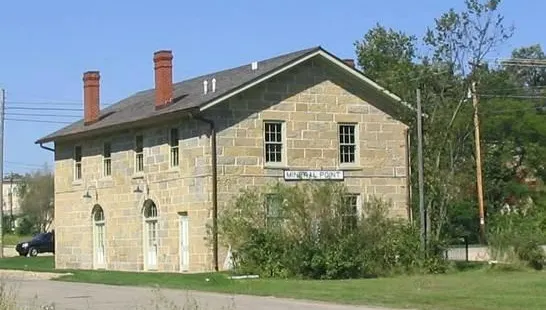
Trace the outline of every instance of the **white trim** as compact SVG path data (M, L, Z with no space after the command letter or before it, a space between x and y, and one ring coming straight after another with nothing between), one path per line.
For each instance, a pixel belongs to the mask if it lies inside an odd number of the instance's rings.
M337 140L337 158L338 168L341 169L346 168L359 167L361 163L360 144L360 129L361 127L359 123L353 122L336 122L338 135ZM341 154L340 131L340 126L354 126L355 150L354 152L355 160L353 163L341 163Z
M179 127L178 126L174 126L172 127L168 127L168 136L169 142L168 140L169 152L169 157L168 155L169 163L169 168L172 169L176 169L180 167L180 131L181 131ZM171 143L172 141L172 130L173 130L176 129L177 133L177 146L173 147ZM172 152L175 147L177 150L178 149L177 161L177 165L175 167L173 164L173 159Z
M98 205L103 215L103 219L98 221L95 220L96 209L95 208L97 205L94 205L92 215L92 227L93 249L93 265L94 269L107 269L107 256L106 233L106 218L104 210L102 206ZM102 263L99 263L98 256L98 244L99 246L98 240L99 230L102 230L102 247L103 255L102 259L103 259Z
M78 145L74 145L73 152L73 181L81 181L83 178L83 148L81 144L76 144ZM80 167L80 177L78 178L76 177L77 173L77 163L78 163L76 159L76 150L79 146L80 150L80 163L79 161Z
M112 142L109 140L105 140L107 141L103 141L102 150L102 177L105 178L111 178L112 176ZM110 148L110 157L108 157L108 158L110 161L110 174L108 175L106 174L105 163L107 158L104 155L105 155L105 145L108 144L109 144Z
M159 249L159 245L160 241L159 234L160 227L159 226L159 208L154 200L152 200L156 209L156 215L152 217L146 218L145 213L146 210L144 204L142 204L141 213L140 215L142 220L143 234L143 265L145 271L154 271L158 270ZM155 254L154 263L150 262L149 257L151 248L149 244L150 238L150 234L149 234L151 226L155 226L155 239L154 237L155 245ZM144 202L147 200L145 198Z
M262 142L263 162L263 167L268 168L287 167L287 137L286 120L264 119L262 122L262 135L261 139L263 143ZM281 124L281 162L266 162L266 155L265 126L268 123L276 123Z
M138 174L143 174L145 170L145 159L144 134L140 132L134 134L133 139L133 164L134 168L133 172L135 175ZM137 145L136 141L138 136L142 136L142 164L143 170L141 171L140 172L137 168L137 156L138 154L136 150L137 149Z
M244 91L269 79L298 65L318 55L320 55L338 66L375 89L381 93L383 93L393 100L414 111L413 107L396 95L365 76L360 72L347 66L344 62L339 60L322 50L318 50L300 59L282 67L260 78L255 81L236 90L219 97L200 108L200 112L212 107L219 103L228 99Z
M179 254L179 264L180 272L185 272L189 271L190 258L189 243L189 216L186 214L179 214L179 245L180 249ZM186 249L183 248L183 242L185 245Z

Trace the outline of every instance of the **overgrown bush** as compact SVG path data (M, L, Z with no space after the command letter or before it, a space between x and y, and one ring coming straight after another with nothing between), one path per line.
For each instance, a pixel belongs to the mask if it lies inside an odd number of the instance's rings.
M253 189L244 190L219 216L219 234L222 241L233 248L235 268L239 273L255 273L265 277L295 277L319 279L331 279L384 276L396 273L407 273L429 267L427 261L435 272L439 272L445 264L442 258L422 259L421 254L418 229L405 221L396 220L388 216L390 205L374 198L362 203L362 210L354 210L355 198L350 196L345 186L339 183L305 182L293 186L280 183L267 188L263 192Z
M29 235L36 232L35 225L26 217L21 217L19 223L19 224L15 229L15 233L18 235Z
M543 269L546 259L546 254L542 246L546 244L546 213L539 208L515 211L505 214L497 214L491 220L488 240L489 242L490 253L493 259L513 263L523 263L530 267L539 270Z

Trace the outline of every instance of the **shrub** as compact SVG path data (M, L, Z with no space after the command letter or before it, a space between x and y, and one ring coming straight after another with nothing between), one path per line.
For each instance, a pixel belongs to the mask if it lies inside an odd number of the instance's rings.
M35 232L34 226L32 222L26 217L21 217L20 220L19 224L15 229L15 233L18 235L29 235Z
M506 214L498 214L492 218L488 237L489 243L490 253L493 259L513 263L523 263L532 268L538 270L542 270L546 259L546 254L542 246L545 242L544 231L544 224L546 217L543 211L530 209L525 212L513 212Z
M265 277L294 277L320 279L331 279L384 276L396 273L409 273L423 268L429 269L426 260L421 259L418 229L407 222L389 218L388 213L391 206L381 200L371 199L363 204L359 215L353 208L354 202L343 184L326 182L303 182L293 186L280 183L268 187L262 192L255 189L244 190L233 201L229 207L221 211L218 219L219 237L226 245L230 245L234 251L234 265L237 273L255 273ZM442 258L429 260L436 265L446 264ZM437 266L433 270L442 270Z

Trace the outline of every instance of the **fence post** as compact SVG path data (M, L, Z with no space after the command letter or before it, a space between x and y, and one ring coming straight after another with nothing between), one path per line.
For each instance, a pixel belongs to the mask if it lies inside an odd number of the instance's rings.
M465 248L465 257L467 263L469 260L469 246L468 237L466 236L462 237L464 238Z

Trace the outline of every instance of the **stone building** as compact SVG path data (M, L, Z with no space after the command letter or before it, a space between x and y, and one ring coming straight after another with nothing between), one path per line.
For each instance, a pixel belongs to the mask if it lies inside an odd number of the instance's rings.
M240 188L258 186L279 180L303 178L335 179L345 182L354 195L355 210L370 195L378 195L393 201L393 216L407 217L409 199L407 126L398 120L410 110L399 98L367 78L354 67L354 62L340 59L320 47L315 47L172 84L173 55L169 50L154 53L155 87L135 94L101 110L99 103L100 74L95 71L83 73L84 118L35 142L55 153L55 176L56 268L197 272L222 269L228 251L207 234L207 225L215 225L216 214ZM54 141L54 148L44 146Z

